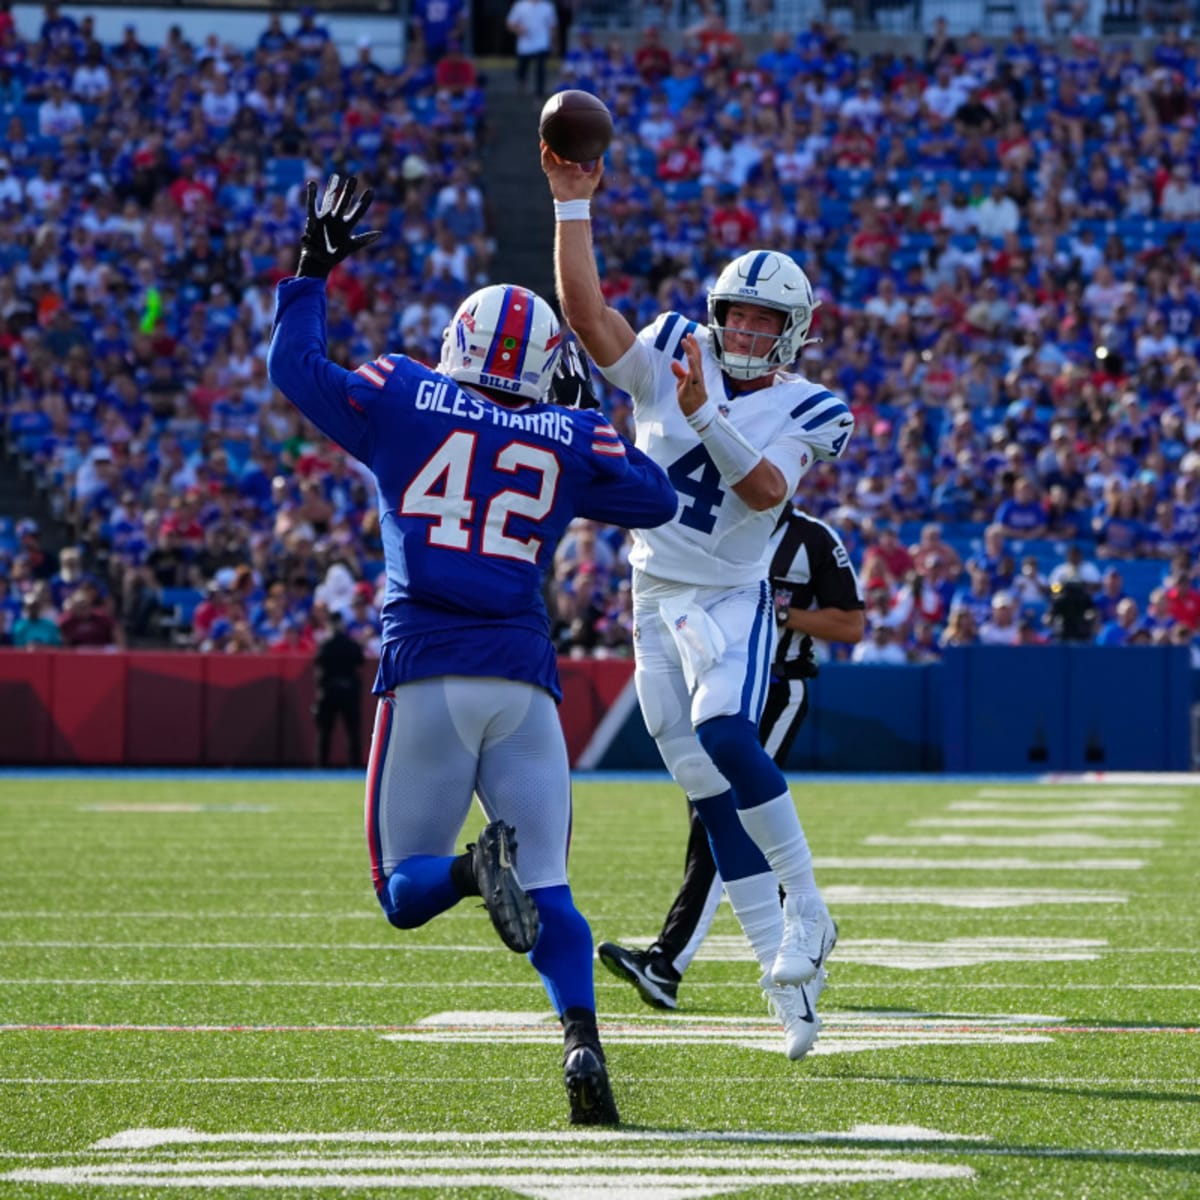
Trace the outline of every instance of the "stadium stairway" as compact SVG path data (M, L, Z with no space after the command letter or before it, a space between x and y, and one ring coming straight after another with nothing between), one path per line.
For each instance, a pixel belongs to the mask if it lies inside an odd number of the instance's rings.
M491 273L494 281L518 284L531 289L553 303L553 209L549 189L541 169L537 128L542 101L517 89L512 58L482 60L487 83L487 136L481 153L491 221L496 244ZM555 77L552 64L549 78Z
M40 546L48 553L55 554L69 540L67 527L55 515L50 505L48 493L35 487L35 476L23 467L13 448L0 438L0 527L7 531L15 530L18 522L30 518L38 524Z

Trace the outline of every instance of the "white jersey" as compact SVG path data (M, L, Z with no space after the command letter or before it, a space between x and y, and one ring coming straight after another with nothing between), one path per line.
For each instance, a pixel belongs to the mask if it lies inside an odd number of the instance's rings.
M772 551L771 539L781 511L791 498L801 478L817 459L840 458L853 432L854 420L847 405L822 386L797 375L778 374L773 386L729 396L707 329L671 311L640 332L633 345L618 361L601 370L606 379L632 396L637 446L665 470L681 498L675 519L654 529L633 530L632 567L657 580L693 586L737 587L755 583L767 577ZM757 511L745 504L722 478L703 444L679 409L671 361L684 362L683 338L690 333L697 337L708 395L717 399L722 412L741 434L782 472L787 485L786 497L773 509Z

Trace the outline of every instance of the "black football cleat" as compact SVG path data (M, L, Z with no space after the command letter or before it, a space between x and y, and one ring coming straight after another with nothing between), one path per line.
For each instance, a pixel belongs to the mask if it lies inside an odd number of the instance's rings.
M516 845L515 828L496 820L483 829L477 843L468 845L475 877L485 907L500 938L508 948L517 953L526 953L533 948L538 933L539 919L535 904L521 886L515 874Z
M634 985L645 1002L657 1008L672 1010L677 1009L677 992L681 977L662 953L653 950L645 951L625 948L615 943L605 942L598 945L597 952L601 962L613 975Z
M590 1045L580 1045L567 1052L564 1063L564 1076L570 1107L570 1123L574 1125L618 1125L620 1119L613 1097L602 1051Z

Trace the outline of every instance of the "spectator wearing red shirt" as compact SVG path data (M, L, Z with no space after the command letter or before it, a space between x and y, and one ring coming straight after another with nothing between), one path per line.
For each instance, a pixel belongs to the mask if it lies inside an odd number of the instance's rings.
M706 16L702 21L686 30L684 34L685 41L697 47L702 55L709 60L736 61L742 53L743 45L739 37L726 27L725 19L719 14L714 12Z
M693 128L678 131L675 137L664 145L658 157L657 170L659 179L665 182L688 181L698 179L702 169L702 155L699 144L699 131Z
M94 582L84 582L67 600L58 625L64 644L71 647L87 646L98 647L124 645L123 633L101 599L98 588Z
M743 247L755 240L758 228L758 222L752 211L740 202L736 189L726 185L720 192L721 199L709 218L710 233L720 245L731 249Z
M873 265L881 265L885 263L896 248L896 240L887 226L879 209L873 205L864 209L861 219L861 227L850 240L848 251L850 261L856 264Z
M1174 620L1194 633L1200 628L1200 591L1195 587L1191 574L1184 572L1173 572L1169 579L1165 594L1167 611Z
M634 66L647 86L653 87L670 73L672 61L670 52L661 42L658 27L649 25L645 30L640 44L634 54Z
M164 532L174 533L183 545L200 546L204 540L204 531L197 514L199 495L195 488L191 488L178 498L172 510L165 515L160 528Z
M179 162L180 174L168 188L168 193L178 209L186 215L194 213L206 207L211 207L214 201L214 195L208 184L195 176L195 159L191 156L185 156Z
M477 85L477 72L473 63L462 51L461 43L456 39L452 39L446 53L438 60L434 73L435 83L438 89L458 94L471 90Z
M895 530L890 524L883 521L872 523L878 539L865 552L863 560L863 571L867 571L870 564L878 561L891 579L897 582L904 580L914 565L912 556L899 540ZM864 529L864 534L869 537L868 529Z
M852 118L845 118L839 121L839 127L831 142L831 149L836 165L841 168L855 168L872 166L876 156L876 142L859 120Z

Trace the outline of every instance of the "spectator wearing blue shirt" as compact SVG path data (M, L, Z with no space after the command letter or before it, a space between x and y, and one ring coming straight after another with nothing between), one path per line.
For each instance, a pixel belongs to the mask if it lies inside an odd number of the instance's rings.
M1100 622L1115 620L1118 604L1127 597L1122 574L1114 567L1109 567L1103 573L1099 588L1094 595L1093 600Z
M1138 619L1139 613L1136 601L1129 597L1124 597L1116 606L1115 617L1104 625L1097 636L1096 644L1102 646L1124 646L1130 644L1138 631Z
M311 7L305 7L300 10L300 21L292 39L307 58L318 59L330 39L329 29L315 22L315 10Z
M963 450L960 454L952 470L934 489L932 496L932 512L937 518L949 523L956 523L974 520L980 511L984 499L982 485L975 470L970 450Z
M1035 539L1044 536L1046 529L1046 518L1044 509L1039 500L1037 488L1028 477L1022 476L1014 484L1013 499L1004 501L996 510L994 522L1002 527L1005 535L1015 539Z
M464 0L414 0L411 10L414 30L419 34L429 64L436 64L446 53L452 38L463 33Z
M772 35L770 49L761 54L756 61L757 68L777 79L788 79L800 72L804 64L799 54L793 49L789 34L785 31L779 30Z
M967 569L969 580L968 585L957 590L951 599L950 608L951 613L964 609L968 610L974 619L976 629L991 617L993 590L989 573L978 563L969 563Z
M1192 532L1177 527L1175 509L1171 500L1163 499L1156 504L1153 524L1147 529L1147 549L1156 557L1169 559L1181 548L1190 549L1197 541L1196 535Z
M1095 526L1098 544L1097 557L1129 559L1139 556L1146 538L1145 526L1139 518L1135 498L1126 490L1110 498L1104 514L1096 520Z

